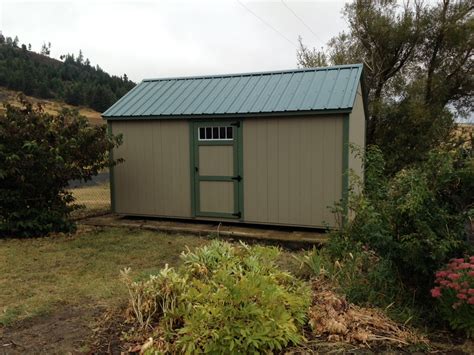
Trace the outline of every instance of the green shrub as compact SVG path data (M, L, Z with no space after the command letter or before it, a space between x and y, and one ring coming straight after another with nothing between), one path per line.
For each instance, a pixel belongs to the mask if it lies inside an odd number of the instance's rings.
M51 115L44 112L40 106L36 108L21 97L22 108L6 105L6 112L0 116L0 236L8 235L18 237L43 235L51 232L67 232L74 229L74 224L68 218L71 211L78 207L72 204L74 198L67 189L68 183L75 179L88 180L109 164L108 151L120 142L118 138L106 135L105 126L93 126L75 111L65 110L60 115Z
M310 290L308 285L286 272L281 271L276 264L279 253L277 248L256 246L252 247L242 244L239 248L224 242L213 241L210 245L183 253L182 257L184 264L177 272L181 277L174 277L173 283L179 283L179 287L169 287L180 291L175 303L173 312L155 311L151 319L157 324L173 324L164 328L167 332L167 339L173 341L176 351L190 353L200 352L213 353L249 353L277 351L290 344L299 344L302 340L302 328L305 323L310 302ZM152 284L150 288L156 300L163 299L163 289ZM136 297L135 292L131 292L131 304Z
M435 283L438 285L431 290L432 297L437 298L441 316L448 321L453 329L464 331L471 338L474 334L474 255L469 258L462 258L452 259L446 268L437 272Z
M452 257L468 251L470 247L466 241L465 224L474 204L474 167L473 158L454 151L437 150L430 152L428 160L415 166L403 170L389 178L385 175L383 158L379 149L375 147L369 147L365 157L365 185L351 191L348 206L354 215L354 219L342 226L340 230L332 233L328 251L332 259L347 259L347 253L366 249L374 251L379 259L376 267L370 267L366 276L373 279L371 283L374 290L385 284L388 279L401 280L406 297L426 306L434 272ZM391 289L394 285L390 282L385 285ZM365 293L362 286L355 288ZM376 295L365 298L376 300ZM355 178L353 187L358 185Z

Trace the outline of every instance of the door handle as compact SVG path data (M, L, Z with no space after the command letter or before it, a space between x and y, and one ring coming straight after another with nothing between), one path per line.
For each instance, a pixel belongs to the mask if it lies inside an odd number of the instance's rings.
M230 179L238 181L239 183L242 179L243 178L239 175L234 177L233 177Z

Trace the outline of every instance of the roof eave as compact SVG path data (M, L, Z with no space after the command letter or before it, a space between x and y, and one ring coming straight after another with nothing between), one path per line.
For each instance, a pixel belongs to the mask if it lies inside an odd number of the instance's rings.
M135 121L142 120L151 120L190 119L194 120L205 119L230 119L241 118L264 117L273 117L296 116L309 116L314 115L337 114L344 114L352 112L352 108L343 108L339 109L331 109L302 111L291 111L271 112L249 113L212 114L184 115L163 115L155 116L157 115L141 116L111 116L101 115L106 120L113 120L117 121L124 120L131 120Z

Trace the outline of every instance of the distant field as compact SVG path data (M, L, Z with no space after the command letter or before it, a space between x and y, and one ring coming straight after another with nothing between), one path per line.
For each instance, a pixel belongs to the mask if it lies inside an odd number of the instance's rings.
M96 185L79 187L71 189L73 195L76 199L75 203L84 206L84 208L73 212L73 217L79 218L99 213L106 212L110 211L111 206L110 203L110 190L108 181Z
M45 112L54 114L60 112L64 107L69 108L78 108L81 115L85 116L92 124L96 125L100 125L106 123L101 117L100 113L92 109L84 107L78 107L72 106L60 101L52 100L40 99L30 96L26 96L30 101L34 103L42 103ZM0 88L0 113L3 113L4 111L3 103L9 103L13 105L19 105L18 96L19 92L14 91L1 87Z

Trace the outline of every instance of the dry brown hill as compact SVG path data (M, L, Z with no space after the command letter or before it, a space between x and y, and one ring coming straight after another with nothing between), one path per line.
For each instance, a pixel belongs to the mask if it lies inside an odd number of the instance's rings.
M61 101L54 100L40 99L30 96L26 96L28 100L35 104L37 103L41 103L45 112L51 113L53 114L58 113L64 108L75 108L79 109L80 114L86 117L92 124L97 125L105 124L105 121L101 117L100 113L92 109L85 107L78 107L72 106ZM3 105L5 103L9 103L16 106L20 105L18 98L19 92L10 90L0 86L0 113L3 113L5 109Z

